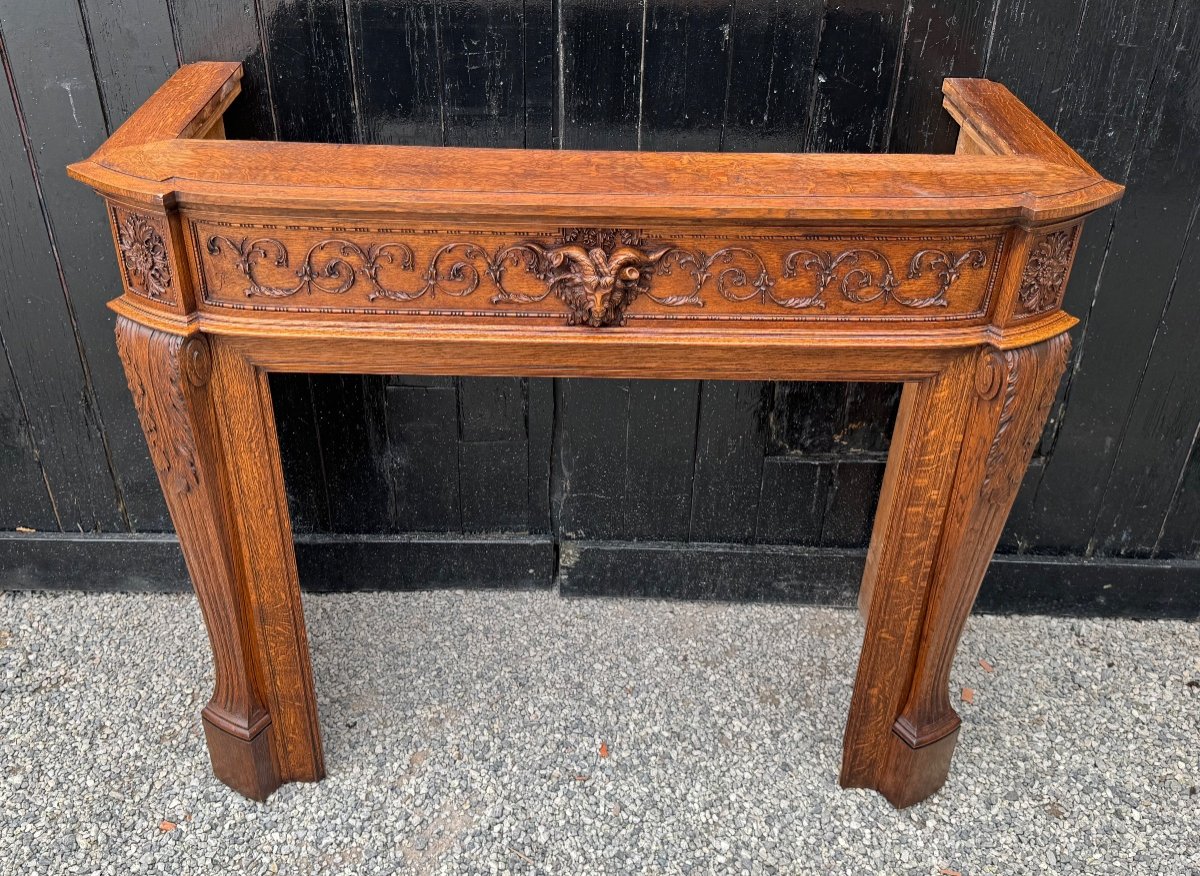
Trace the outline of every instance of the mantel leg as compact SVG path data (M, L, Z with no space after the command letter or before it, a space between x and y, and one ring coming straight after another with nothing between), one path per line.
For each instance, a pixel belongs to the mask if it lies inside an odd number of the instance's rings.
M309 658L271 404L265 375L217 340L198 335L184 337L151 329L118 317L116 332L119 352L209 634L215 665L215 690L201 715L215 776L242 794L262 800L285 781L321 779L324 771Z
M990 348L963 355L937 376L905 387L859 598L866 629L845 736L841 785L874 788L898 807L910 806L935 792L946 780L960 721L948 698L949 673L957 644L1048 413L1066 363L1070 339L1064 334L1030 347L1003 352Z

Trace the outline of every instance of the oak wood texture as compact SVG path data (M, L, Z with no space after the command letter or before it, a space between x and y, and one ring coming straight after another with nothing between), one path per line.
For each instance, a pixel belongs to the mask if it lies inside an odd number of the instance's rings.
M267 373L279 371L435 375L903 381L905 386L859 598L867 627L845 737L842 784L875 788L900 807L932 794L946 778L959 724L945 691L954 650L1065 367L1071 318L1060 309L1084 216L1121 195L1000 85L980 80L946 80L945 105L960 127L957 154L940 156L562 152L224 141L222 114L237 95L242 68L229 62L185 65L90 158L69 171L105 196L126 292L114 301L120 354L212 641L218 684L203 716L216 775L240 791L260 799L282 782L322 777L320 738Z
M119 316L115 332L133 397L203 612L214 655L216 688L202 715L216 776L254 799L263 799L283 781L321 778L324 772L303 617L266 375L200 333L186 336L150 329Z

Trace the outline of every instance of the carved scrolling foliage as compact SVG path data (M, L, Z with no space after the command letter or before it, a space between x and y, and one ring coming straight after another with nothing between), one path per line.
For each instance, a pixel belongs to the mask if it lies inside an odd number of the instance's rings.
M116 238L128 286L134 291L152 299L172 301L172 275L167 246L161 226L155 221L145 216L128 211L122 215L114 210L114 218L116 226Z
M263 282L255 271L265 265L278 269L289 267L289 253L281 239L209 235L205 245L210 256L230 255L234 266L247 278L246 297L282 298L315 291L338 296L349 292L361 278L368 300L386 299L405 301L440 295L465 298L477 290L485 273L496 287L491 304L540 302L554 295L568 308L568 324L597 327L622 324L626 307L642 295L665 307L704 306L703 291L711 286L725 299L734 303L754 301L793 310L825 308L832 289L850 304L891 303L911 309L947 306L949 291L965 269L982 269L988 261L983 250L974 248L958 253L932 248L918 250L908 261L906 279L917 280L928 272L937 282L932 294L907 296L887 256L875 248L855 247L837 251L799 248L784 255L780 277L773 277L763 257L750 246L730 245L710 253L669 244L649 246L638 232L624 229L564 228L556 242L526 240L489 251L473 242L449 242L434 251L417 284L403 282L416 268L413 248L399 241L363 245L343 237L324 238L309 247L294 274L296 282L281 286ZM688 274L692 283L681 293L656 295L651 279L678 271ZM542 284L535 292L506 287L506 274L520 268Z
M910 259L907 275L910 280L920 279L924 270L932 270L938 282L935 293L924 297L910 297L899 294L900 284L887 257L876 249L856 248L836 253L829 250L796 249L783 257L781 280L794 280L811 274L812 287L804 286L804 294L788 295L775 289L779 283L771 275L762 257L755 250L740 246L729 246L710 254L670 247L657 273L668 274L672 261L693 276L694 286L689 295L665 297L649 296L658 303L668 305L692 304L703 307L700 294L715 274L717 292L727 300L737 302L757 299L790 309L826 308L826 293L832 286L848 303L859 304L890 301L904 307L917 309L948 304L947 292L960 277L963 266L983 268L987 257L981 249L971 249L960 255L937 249L921 249Z

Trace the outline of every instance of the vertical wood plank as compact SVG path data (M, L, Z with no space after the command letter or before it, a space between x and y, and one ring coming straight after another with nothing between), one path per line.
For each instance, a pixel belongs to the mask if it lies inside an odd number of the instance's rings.
M851 454L881 454L885 456L890 446L892 433L898 410L903 385L896 383L859 383L848 385L843 414L839 419L839 430L834 437L837 447Z
M526 141L524 9L520 0L501 2L439 3L436 8L445 144L455 146L522 147ZM528 462L525 429L524 388L519 378L460 378L457 385L460 442L458 472L462 527L468 532L515 531L527 528Z
M1111 291L1153 288L1162 309L1142 356L1125 364L1141 371L1095 520L1093 549L1105 555L1150 557L1192 450L1200 415L1200 359L1195 340L1200 329L1200 303L1196 300L1194 279L1200 271L1200 118L1195 110L1200 96L1200 10L1193 4L1178 4L1167 35L1167 48L1154 78L1150 100L1155 107L1143 153L1136 159L1138 188L1130 205L1122 210L1121 224L1134 223L1136 237L1116 237L1104 284ZM1115 324L1122 319L1118 313L1105 311Z
M861 547L867 542L899 400L900 384L853 384L808 382L776 384L767 418L766 450L771 454L765 459L757 539L763 541L821 545L835 547ZM805 474L800 464L819 471Z
M739 0L734 5L730 53L730 64L722 132L721 150L738 152L792 152L802 150L805 133L808 129L813 74L820 37L824 3L820 0Z
M689 532L699 386L697 381L634 380L629 382L628 422L627 427L622 537L628 539L687 540ZM599 442L618 437L600 433L595 436Z
M347 5L350 47L353 57L356 91L363 142L374 144L444 145L444 127L436 5L428 2L393 3L380 0L351 0Z
M523 146L526 141L526 40L530 38L522 3L458 4L428 3L388 4L364 1L347 4L363 136L366 141L481 146ZM479 431L498 415L495 405L523 398L524 388L518 379L482 381L466 379L422 386L456 391L457 423L428 424L440 437L440 449L413 440L421 416L403 408L415 404L414 394L393 386L387 394L389 433L389 467L393 482L394 527L429 530L443 526L474 531L525 529L529 517L530 463L522 421L520 434L512 431L512 413L502 415L507 431L502 437ZM549 35L535 30L532 38L540 49L540 76L547 76ZM396 64L394 46L405 46L404 63ZM535 27L547 27L549 18L545 9ZM447 405L451 397L444 391L440 396Z
M417 380L346 377L337 385L314 383L318 407L337 409L353 426L355 443L348 446L334 430L322 430L322 450L331 501L349 484L361 484L359 470L347 471L343 463L360 449L369 449L378 468L371 484L384 492L387 499L355 508L353 514L336 515L340 532L401 532L444 529L461 533L462 517L458 494L458 448L456 387L453 379ZM437 5L432 2L385 2L381 0L350 0L344 4L351 93L357 112L356 138L367 144L445 145L445 125ZM425 389L438 389L440 416L420 404ZM378 399L378 415L373 415L366 402ZM347 400L358 397L358 407Z
M832 0L826 3L810 88L807 132L803 141L803 150L821 152L879 152L888 148L897 91L900 62L912 6L902 0ZM867 534L854 501L843 501L848 497L866 501L860 467L832 464L828 472L827 508L822 520L821 543L864 544ZM813 422L839 422L838 414L848 410L853 396L863 391L851 383L809 390L826 396L823 402L809 412Z
M224 61L239 60L244 68L241 93L224 116L226 133L229 138L278 139L279 131L266 63L266 52L259 26L257 3L240 0L168 0L175 27L175 40L182 63L206 60Z
M321 471L330 530L341 533L376 533L389 531L390 526L389 508L393 495L389 479L391 464L386 448L382 379L348 375L313 375L311 399L321 460ZM295 414L289 405L288 420Z
M554 437L556 426L554 380L546 378L531 378L525 382L527 401L526 405L527 463L527 530L532 533L549 533L555 531L551 511L551 492L552 488L551 467L555 456Z
M418 3L405 6L363 2L351 4L350 32L357 45L356 66L364 135L371 142L420 142L464 146L522 146L525 142L525 25L521 3L471 4ZM440 423L443 450L416 447L405 435L418 424L408 411L389 411L390 438L401 440L391 455L398 526L430 529L442 524L475 531L512 530L527 526L528 462L523 423L516 418L524 391L519 379L487 380L462 379L444 384L444 388L457 390L457 424ZM400 39L408 48L407 65L396 65L384 42ZM388 405L413 403L411 392L388 391ZM426 511L402 506L421 502L423 496L434 504ZM449 475L453 461L453 481L438 485L435 479Z
M765 406L769 404L768 385L752 382L705 381L702 386L696 448L691 517L690 540L698 541L750 542L754 538L761 488L765 439Z
M607 149L634 149L638 148L646 1L613 3L602 0L558 0L559 94L557 135L560 148ZM630 381L583 379L555 380L556 446L551 470L554 517L560 537L617 538L623 537L627 450L630 431Z
M524 70L525 147L530 148L556 148L560 146L558 128L558 39L557 18L558 0L524 0L522 26Z
M876 461L859 461L848 458L837 461L831 473L827 505L822 524L820 543L828 547L859 547L869 541L872 523L880 495L885 465Z
M445 112L446 144L457 146L520 147L525 143L525 97L523 4L518 0L492 0L492 2L439 3L437 7L440 62Z
M681 4L673 0L646 0L638 140L638 147L647 150L714 151L719 148L729 72L729 55L733 0L713 0L700 4Z
M1170 287L1170 278L1182 248L1187 208L1180 203L1181 190L1170 181L1178 157L1165 124L1167 86L1150 89L1151 81L1159 81L1166 50L1180 43L1180 31L1170 40L1163 2L1123 3L1118 0L1101 0L1066 11L1057 4L1001 4L986 75L1004 81L1104 175L1130 185L1122 201L1092 217L1085 229L1066 296L1065 309L1083 318L1076 331L1075 361L1057 401L1056 429L1041 445L1051 453L1019 495L1002 542L1007 547L1055 552L1088 551L1105 485L1115 459ZM1067 51L1059 51L1062 32L1072 34ZM1121 33L1119 41L1106 35Z
M997 2L992 35L985 59L986 76L1005 83L1036 114L1049 123L1057 102L1057 90L1067 78L1071 63L1071 49L1063 51L1065 35L1075 35L1079 28L1081 7L1077 4L1060 2L1042 3L1031 0L1020 0L1011 3Z
M563 148L594 149L637 149L642 85L641 71L646 2L611 2L607 0L559 0L561 67L560 141Z
M1179 557L1193 559L1200 558L1200 434L1194 434L1191 446L1191 452L1178 481L1172 501L1168 507L1166 518L1156 540L1153 551L1156 557L1171 558Z
M270 374L270 384L287 495L293 530L299 533L325 532L330 530L330 507L322 457L311 376L304 374Z
M469 381L460 378L461 385L458 398L461 437L464 442L510 441L520 439L524 436L525 426L524 395L520 382L509 378L476 378Z
M69 531L120 531L127 526L105 446L98 403L87 370L83 347L64 274L74 263L64 262L47 223L52 204L43 200L44 148L50 148L52 162L60 153L48 130L61 122L61 108L70 113L74 89L78 88L80 120L55 135L91 136L102 141L104 130L89 69L86 78L59 77L45 66L53 56L51 38L84 42L78 7L71 4L31 7L6 0L0 7L0 56L9 85L0 99L0 152L6 171L0 178L0 202L8 219L0 229L0 326L7 363L23 401L29 428L63 528ZM95 248L107 233L107 226L87 237L87 218L74 225L57 202L54 215L84 236L82 243ZM94 220L96 204L78 212ZM62 178L61 163L53 171Z
M457 381L458 395L459 466L458 477L462 509L462 525L465 532L505 532L526 531L528 524L528 486L529 470L526 399L526 392L522 380L513 378L462 378Z
M830 471L830 464L790 456L767 456L763 462L762 487L755 532L757 543L779 544L820 545L823 522L826 511Z
M114 130L146 100L178 66L179 60L171 24L169 5L161 0L80 0L89 42L88 46L110 131Z
M824 152L879 152L886 148L905 21L906 0L827 0L813 84L811 123L805 151Z
M60 528L37 455L35 442L20 394L7 358L7 343L0 327L0 351L6 355L0 363L0 480L6 487L0 491L0 530L10 530L21 527L45 531L54 531ZM0 248L5 239L0 235Z
M460 440L458 418L458 390L454 378L393 377L386 380L387 459L393 486L393 527L400 531L462 531L462 512L460 488Z
M558 507L557 520L560 535L564 538L619 538L623 533L623 509L626 481L625 474L629 413L629 381L579 378L556 380L557 452L552 472Z
M733 3L726 0L701 4L681 4L665 0L647 0L643 10L645 18L640 69L637 148L660 151L718 150L728 74ZM629 381L627 416L623 422L596 423L603 430L592 437L596 443L621 439L618 432L624 426L626 455L621 538L686 540L689 532L699 385L697 381Z
M356 138L356 119L344 0L257 0L261 15L262 36L266 49L267 71L281 140L339 143L354 142Z
M770 406L767 415L766 447L773 454L827 454L833 451L848 428L844 420L846 396L845 384L820 382L781 382L769 385Z
M77 5L69 0L51 0L41 6L39 27L18 29L8 47L14 67L23 70L22 97L26 130L33 145L38 182L75 325L110 464L115 475L124 517L135 530L164 531L172 527L145 447L114 345L114 317L105 304L120 293L121 285L103 202L83 195L63 171L64 165L94 151L127 112L126 106L115 106L106 114L88 50L118 65L116 56L130 48L122 43L131 36L96 14L87 28ZM141 26L152 68L142 71L131 63L124 73L105 74L109 92L139 101L175 69L170 22L150 16ZM170 46L171 55L163 60L153 46ZM122 41L114 45L105 43L110 36ZM127 12L119 8L106 10L111 14Z
M957 126L942 107L941 83L945 77L975 77L982 69L996 0L913 0L901 49L902 55L888 151L900 153L952 153L957 139Z
M459 448L458 465L458 480L461 509L461 531L468 533L506 533L525 532L528 528L528 471L527 448L524 440L463 442Z

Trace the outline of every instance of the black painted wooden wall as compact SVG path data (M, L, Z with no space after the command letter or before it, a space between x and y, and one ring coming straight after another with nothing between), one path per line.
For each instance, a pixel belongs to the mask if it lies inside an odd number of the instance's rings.
M120 286L100 201L64 176L63 165L89 153L182 61L237 58L246 64L245 90L228 119L232 137L484 146L671 150L940 152L953 148L954 126L939 106L943 76L984 76L1004 82L1103 173L1130 186L1124 201L1090 220L1065 305L1078 317L1072 366L1007 530L985 596L991 607L1042 606L1171 614L1200 612L1200 352L1200 8L1190 0L60 0L0 0L0 52L8 86L0 105L0 530L0 586L146 586L180 577L176 550L157 534L170 528L117 361L106 302ZM435 379L285 376L272 380L305 584L317 586L389 586L424 575L436 580L492 579L534 562L522 583L548 579L561 552L577 592L640 592L749 597L846 598L866 543L898 397L897 386L636 381ZM806 548L748 553L747 544ZM661 542L650 562L635 542Z

